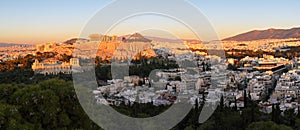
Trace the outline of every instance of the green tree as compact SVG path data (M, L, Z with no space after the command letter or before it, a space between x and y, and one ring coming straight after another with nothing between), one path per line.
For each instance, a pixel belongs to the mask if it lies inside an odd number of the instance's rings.
M292 130L292 128L285 125L279 125L271 121L266 121L268 122L255 122L250 124L246 129L247 130Z
M220 101L220 106L219 106L221 110L222 111L224 107L224 98L222 93Z

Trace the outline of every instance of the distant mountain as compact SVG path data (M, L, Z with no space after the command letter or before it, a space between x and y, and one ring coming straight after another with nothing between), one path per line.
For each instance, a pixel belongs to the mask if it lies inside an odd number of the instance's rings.
M31 46L31 44L23 44L9 43L0 43L0 47L5 47L18 46Z
M66 44L70 44L71 45L77 42L78 41L90 41L88 39L80 38L73 38L68 40L62 43Z
M151 36L143 36L140 34L133 34L138 36L126 35L125 35L118 37L118 40L122 40L122 38L133 39L132 37L140 37L136 39L143 39L143 38L147 39L151 41L161 42L176 43L183 43L183 41L186 40L190 42L199 42L199 40L189 39L184 39L184 40L182 39L176 39L166 38Z
M149 36L145 36L146 38L152 40L152 41L161 42L177 43L183 43L183 40L179 39L172 39L164 38Z
M139 33L135 33L133 34L127 38L126 37L125 42L150 42L153 41L146 38L140 34Z
M222 40L229 41L249 41L253 40L270 39L279 39L296 38L300 38L300 28L282 29L276 29L270 28L272 29L264 30L256 30L244 33L231 37Z

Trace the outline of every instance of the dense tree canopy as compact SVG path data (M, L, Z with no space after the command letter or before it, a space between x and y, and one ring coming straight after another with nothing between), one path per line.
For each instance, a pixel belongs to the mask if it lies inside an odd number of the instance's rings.
M35 85L6 84L1 84L0 87L1 100L0 101L0 129L57 129L61 128L66 129L101 129L90 120L84 112L79 103L73 87L71 82L67 82L63 80L55 79L51 79L49 80L43 81Z

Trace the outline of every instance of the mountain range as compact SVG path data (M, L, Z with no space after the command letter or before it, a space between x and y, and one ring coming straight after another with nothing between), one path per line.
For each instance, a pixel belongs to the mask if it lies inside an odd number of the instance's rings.
M143 36L142 34L137 33L133 34L125 35L118 37L118 40L122 40L122 38L131 39L133 38L131 37L139 39L145 39L143 40L147 39L152 41L161 42L176 43L183 43L184 40L188 41L189 42L199 42L199 40L194 39L179 39L165 38L157 36Z
M240 34L239 34L235 36L224 39L222 40L227 41L249 41L253 40L270 39L279 39L296 38L300 38L300 26L299 28L283 29L276 29L272 28L265 30L255 30Z
M285 29L276 29L272 28L265 30L255 30L240 34L236 35L235 36L223 39L223 41L249 41L253 40L272 39L281 39L296 38L300 38L300 27L295 27L297 28ZM149 36L145 36L141 39L145 38L154 41L162 42L177 43L181 43L184 41L181 39L172 39L164 38ZM188 41L197 41L199 40L188 39L190 40L185 39ZM125 35L127 38L131 36L132 35ZM139 34L137 35L139 36L141 35ZM134 34L136 35L138 34Z
M0 43L0 47L5 47L18 46L32 46L29 44L24 44L10 43Z

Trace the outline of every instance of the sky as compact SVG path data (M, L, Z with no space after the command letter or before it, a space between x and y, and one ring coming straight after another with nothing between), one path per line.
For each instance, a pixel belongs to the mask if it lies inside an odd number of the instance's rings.
M71 38L78 37L82 29L93 15L108 4L113 0L45 0L0 0L0 43L27 43L32 44L48 42L61 42ZM215 0L187 0L197 7L208 19L220 38L221 39L252 30L259 30L271 28L281 28L285 29L295 27L300 27L300 8L299 10L300 0ZM183 37L190 38L189 36L185 36ZM126 31L122 30L124 34Z

